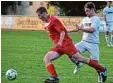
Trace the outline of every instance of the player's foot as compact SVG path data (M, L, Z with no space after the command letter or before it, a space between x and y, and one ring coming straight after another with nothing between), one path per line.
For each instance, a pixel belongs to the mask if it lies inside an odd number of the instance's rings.
M102 77L102 82L105 82L107 79L107 68L106 68L103 70L105 71L100 73Z
M48 83L59 83L59 78L53 77L52 77L45 79L45 81L43 82Z
M100 72L98 72L98 82L102 82L102 77Z
M107 44L107 47L110 47L110 44Z
M110 44L113 48L113 43L111 42L110 43Z
M75 75L81 67L82 67L83 63L79 62L76 66L73 72Z

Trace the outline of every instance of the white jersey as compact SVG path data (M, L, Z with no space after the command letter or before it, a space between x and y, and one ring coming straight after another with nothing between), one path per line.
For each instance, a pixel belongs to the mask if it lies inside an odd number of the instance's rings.
M83 32L83 35L82 40L87 42L94 43L99 43L99 30L100 24L100 20L98 16L91 16L93 17L88 18L90 17L85 17L82 22L81 25L82 28L90 28L92 27L96 30L92 33Z
M110 7L110 9L107 5L107 7L105 7L103 11L103 15L107 16L106 17L106 21L109 22L113 21L113 7Z

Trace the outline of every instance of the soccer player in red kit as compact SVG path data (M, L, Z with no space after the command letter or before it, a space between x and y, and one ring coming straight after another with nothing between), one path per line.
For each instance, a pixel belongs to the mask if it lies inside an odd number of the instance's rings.
M52 63L52 61L58 59L60 57L62 56L60 55L67 54L67 55L72 57L76 60L84 63L87 64L92 67L101 72L102 72L102 76L104 80L105 81L107 77L107 72L106 68L105 68L94 61L92 59L86 58L80 55L80 54L77 50L72 42L71 38L68 35L67 31L63 25L59 20L59 19L53 16L48 15L46 8L42 7L38 8L36 12L40 20L41 19L45 24L45 30L48 34L51 39L54 43L54 47L45 55L44 59L43 59L46 66L47 70L51 77L46 79L45 78L45 83L59 83L59 79L54 66Z

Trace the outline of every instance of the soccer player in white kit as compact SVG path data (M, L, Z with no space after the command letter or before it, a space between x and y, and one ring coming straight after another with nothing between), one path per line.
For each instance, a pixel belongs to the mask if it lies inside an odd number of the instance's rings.
M83 32L83 36L81 41L79 43L75 44L76 47L80 53L85 53L83 52L88 51L90 54L90 58L97 62L98 64L99 60L99 34L100 20L98 16L96 16L95 11L95 7L94 3L90 2L89 2L85 4L84 9L87 16L88 17L86 17L83 19L81 24L80 25L76 24L76 28L74 30L70 30L67 32L74 32L81 31ZM84 63L77 62L75 59L71 58L69 58L73 61L72 62L76 63L77 66L75 68L74 73L78 73L77 72L79 69L83 64ZM97 71L99 76L98 77L98 82L102 82L102 80L101 73L96 70Z
M106 41L108 47L112 46L113 48L113 12L112 1L107 1L107 5L103 10L104 19L106 24L106 33L105 37ZM109 37L111 33L111 38L109 38ZM111 39L111 40L110 41L110 39Z

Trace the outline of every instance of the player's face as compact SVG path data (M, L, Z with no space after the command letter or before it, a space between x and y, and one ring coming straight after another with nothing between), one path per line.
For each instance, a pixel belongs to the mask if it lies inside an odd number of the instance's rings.
M41 19L43 21L45 21L46 17L45 19L46 15L45 17L45 12L41 13L40 10L37 14L40 20Z
M88 17L90 17L92 13L92 9L86 8L85 7L85 12Z
M112 2L107 1L107 5L110 6L112 5Z

